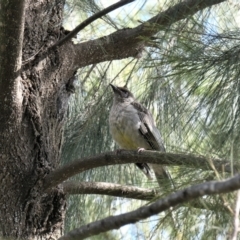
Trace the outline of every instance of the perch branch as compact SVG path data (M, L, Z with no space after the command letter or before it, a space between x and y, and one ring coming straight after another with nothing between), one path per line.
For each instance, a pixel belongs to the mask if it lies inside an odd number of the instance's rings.
M98 167L105 166L121 164L134 163L138 162L141 163L147 162L148 163L154 163L168 166L186 166L190 168L195 168L207 170L212 170L212 165L214 165L216 170L220 171L231 172L231 167L229 161L225 161L217 159L211 160L205 157L201 156L197 156L185 154L165 153L154 151L144 151L139 154L137 151L126 151L122 150L121 153L112 152L104 153L96 156L88 157L82 159L76 160L57 169L48 175L46 177L43 181L43 190L45 191L59 184L69 178L75 175L84 171ZM237 171L238 167L237 165L233 167Z

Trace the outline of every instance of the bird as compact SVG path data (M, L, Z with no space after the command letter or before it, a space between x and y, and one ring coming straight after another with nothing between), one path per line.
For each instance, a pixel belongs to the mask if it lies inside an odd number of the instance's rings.
M114 140L122 149L129 150L137 150L142 151L143 149L148 150L155 150L165 152L165 147L160 133L155 123L152 115L149 110L136 100L133 94L125 87L121 87L111 84L110 85L113 91L113 102L112 106L110 110L109 118L109 122L110 132ZM161 165L156 164L140 163L135 163L138 168L146 175L148 179L153 179L151 167L160 186L163 179L168 179L172 181L171 177L166 167Z

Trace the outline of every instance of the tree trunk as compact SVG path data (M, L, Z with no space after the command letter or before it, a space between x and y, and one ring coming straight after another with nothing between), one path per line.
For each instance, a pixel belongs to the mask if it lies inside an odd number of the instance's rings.
M1 235L17 238L40 239L53 239L62 235L63 221L65 210L65 197L61 189L56 188L47 193L42 193L42 179L59 164L62 142L64 117L66 110L69 94L66 89L67 82L74 74L73 70L67 70L71 64L68 56L61 54L56 50L40 61L30 61L38 52L46 49L65 34L60 27L62 23L64 1L38 0L30 0L26 3L25 14L25 24L22 57L24 71L15 71L13 76L8 75L7 66L2 66L1 73L2 79L1 83L2 95L0 107L2 114L1 118L0 159L0 179L1 183L0 212ZM9 13L15 9L6 2L4 6ZM11 16L15 22L18 16L17 11ZM3 101L8 101L4 106ZM11 29L10 25L5 29ZM20 41L18 38L12 41Z

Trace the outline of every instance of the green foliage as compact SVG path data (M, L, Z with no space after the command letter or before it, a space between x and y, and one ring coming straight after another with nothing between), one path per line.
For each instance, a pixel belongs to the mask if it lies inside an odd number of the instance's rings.
M139 100L151 109L160 129L168 151L200 154L210 157L215 157L229 159L233 163L239 159L240 121L240 75L239 58L240 54L239 23L237 19L239 12L237 5L229 3L221 4L201 12L178 22L156 35L154 40L148 40L144 55L141 59L127 59L98 64L79 69L77 89L71 100L66 131L62 162L66 163L84 156L94 155L116 148L109 133L108 126L108 115L111 104L112 93L107 84L127 85L135 94ZM197 208L190 204L173 209L172 213L167 212L151 219L137 224L133 229L131 235L137 239L223 239L231 233L233 220L231 211L234 207L235 196L232 194L203 199L209 205L204 209ZM67 224L67 230L121 211L125 212L147 203L133 200L125 201L111 197L93 196L69 196ZM120 10L117 16L110 15L96 22L79 34L81 41L101 36L119 28L139 25L138 20L145 21L158 11L174 5L174 1L158 2L155 8L143 0L138 5L134 5L134 15L126 10ZM148 187L156 187L156 183L147 182L141 172L137 171L133 165L126 165L94 169L74 177L80 181L104 181ZM210 179L222 178L227 177L198 169L194 170L181 167L172 167L170 171L178 189ZM99 1L69 1L68 11L76 11L78 16L77 21L82 21L90 14L94 13L100 9L101 5ZM90 239L130 239L121 235L121 231L115 231ZM230 205L229 209L225 208L226 204Z

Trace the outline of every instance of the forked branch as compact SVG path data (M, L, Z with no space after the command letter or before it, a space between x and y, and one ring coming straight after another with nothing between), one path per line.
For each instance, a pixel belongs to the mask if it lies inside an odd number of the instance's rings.
M139 58L145 46L149 39L161 30L165 30L175 23L181 20L193 15L199 11L203 10L216 4L226 1L227 0L185 0L171 7L166 10L161 12L152 18L136 27L132 28L124 28L103 37L73 45L72 43L67 47L71 49L74 48L74 58L73 60L75 64L74 66L81 67L102 62L104 61L108 61L130 57Z
M134 223L152 216L161 212L189 201L206 195L213 195L221 193L226 193L234 191L240 188L240 173L238 175L232 178L228 179L224 181L213 181L207 182L184 189L171 194L165 198L159 200L154 203L147 206L142 207L137 210L115 216L111 216L101 220L91 223L87 225L71 231L64 236L59 239L61 240L84 239L88 237L102 233L110 230L117 229L127 224Z
M87 19L80 24L74 29L67 34L64 38L60 40L52 46L51 45L50 49L63 45L66 42L70 40L80 31L90 24L94 21L98 19L112 11L116 10L116 9L121 7L134 1L136 0L122 0L118 2L114 4L113 4L106 8L98 12Z

